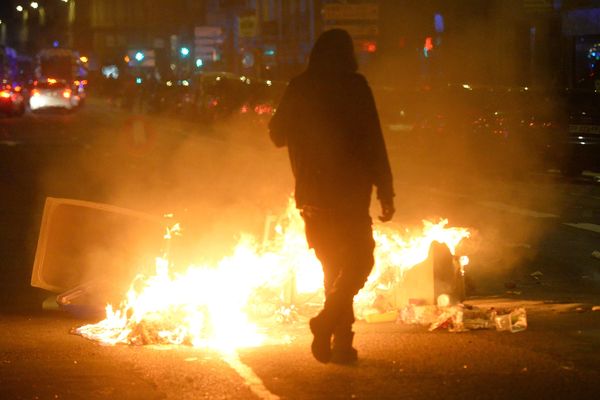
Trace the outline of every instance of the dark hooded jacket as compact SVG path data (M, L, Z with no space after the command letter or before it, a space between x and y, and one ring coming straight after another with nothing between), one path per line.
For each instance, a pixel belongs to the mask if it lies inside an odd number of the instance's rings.
M373 96L366 79L357 72L352 40L344 30L335 29L323 33L316 42L310 56L309 65L305 72L291 80L269 125L271 138L277 147L287 146L294 176L296 181L295 192L297 208L308 206L324 209L368 211L373 184L376 188L379 200L390 200L394 197L391 170Z

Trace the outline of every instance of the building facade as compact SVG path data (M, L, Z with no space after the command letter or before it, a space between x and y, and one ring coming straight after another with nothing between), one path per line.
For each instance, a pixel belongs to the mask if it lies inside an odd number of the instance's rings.
M349 31L354 38L361 68L371 79L395 85L403 84L447 82L467 82L493 85L574 86L600 64L600 38L600 0L462 0L458 2L438 0L185 0L39 0L37 9L22 1L8 0L3 7L2 36L5 44L32 55L37 49L54 45L73 47L90 56L98 66L122 63L131 52L147 51L149 56L143 62L168 72L184 75L207 69L224 70L275 79L286 79L303 69L315 38L325 29L340 27ZM23 2L21 12L16 9Z

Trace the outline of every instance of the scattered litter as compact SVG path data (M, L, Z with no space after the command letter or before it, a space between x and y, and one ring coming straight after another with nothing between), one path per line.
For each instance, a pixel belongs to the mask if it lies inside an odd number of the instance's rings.
M433 323L437 320L439 311L437 306L427 305L417 305L409 304L409 305L401 309L399 315L398 321L404 323L409 324L428 325Z
M446 294L442 294L438 296L437 301L437 305L440 307L447 307L450 303L450 297Z
M399 312L396 310L386 312L382 313L379 312L365 313L364 317L366 322L370 323L387 322L392 322L397 320Z
M57 303L57 299L56 295L52 295L54 296L49 296L44 299L42 303L42 309L45 310L59 310L59 304Z
M527 328L527 321L525 308L521 308L517 308L508 314L501 315L497 315L494 319L496 326L497 331L509 331L513 333L520 332Z
M592 252L592 257L597 258L595 259L600 259L600 250L596 250Z
M525 309L521 307L513 309L498 309L494 308L486 309L482 309L477 307L467 306L462 304L444 307L426 305L422 306L410 304L400 310L397 321L399 323L421 325L429 325L429 331L442 329L446 329L450 332L463 332L471 330L488 329L494 328L498 331L521 332L527 328L527 319Z
M543 275L543 274L540 270L536 271L530 274L530 276L534 278L535 279L539 280Z
M447 328L454 332L458 332L464 330L463 325L463 312L461 307L455 306L453 307L439 307L443 310L435 322L429 327L429 331L435 330L439 328Z

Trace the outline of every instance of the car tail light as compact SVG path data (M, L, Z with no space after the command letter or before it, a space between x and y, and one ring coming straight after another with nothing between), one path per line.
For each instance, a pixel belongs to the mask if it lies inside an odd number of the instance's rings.
M65 89L62 94L64 98L69 99L71 96L71 90L69 89Z
M33 89L31 92L31 96L34 97L39 96L40 94L39 90L37 89Z
M2 90L1 92L0 90L0 98L2 98L6 99L11 97L11 95L10 91L6 90Z
M256 114L260 115L267 114L272 114L273 112L273 108L271 105L267 104L260 104L256 106L255 106L254 110Z

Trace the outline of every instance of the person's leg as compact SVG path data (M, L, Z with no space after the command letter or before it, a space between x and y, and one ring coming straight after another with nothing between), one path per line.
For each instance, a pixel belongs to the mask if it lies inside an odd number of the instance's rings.
M334 329L332 355L330 361L345 364L354 362L358 359L356 350L352 345L354 334L352 327L355 320L353 305L354 297L364 285L374 265L373 253L375 244L372 235L371 220L357 219L344 224L344 246L346 250L342 252L343 258L338 261L341 266L330 293L329 299L336 310L337 317Z
M316 359L322 362L328 362L331 358L331 338L335 335L334 345L336 350L338 362L351 362L356 360L356 351L352 346L353 333L352 326L354 322L353 301L354 297L363 286L367 279L374 264L373 257L374 244L370 218L367 213L358 217L352 215L304 215L307 238L309 245L315 252L322 265L324 273L325 301L323 310L309 322L314 338L311 349Z
M314 357L319 361L325 363L329 362L331 355L331 341L335 324L336 314L335 307L331 307L331 301L329 301L335 282L339 273L340 267L336 260L340 257L336 257L337 247L334 242L335 236L331 228L331 215L328 213L317 213L303 212L305 223L306 236L309 247L314 249L316 255L322 266L324 278L325 305L321 312L315 317L310 320L310 328L313 335L313 340L311 346L311 350Z

